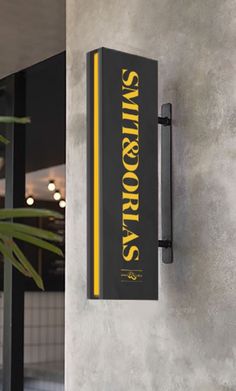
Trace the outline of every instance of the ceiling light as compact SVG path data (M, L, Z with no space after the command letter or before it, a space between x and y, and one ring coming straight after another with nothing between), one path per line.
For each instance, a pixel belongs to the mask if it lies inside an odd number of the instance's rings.
M59 190L56 190L53 196L56 201L59 201L61 198L61 194Z
M26 199L26 201L27 205L32 206L33 205L35 201L33 197L34 196L28 196Z
M49 192L50 191L54 191L56 187L54 182L52 179L50 182L49 180L48 187Z
M62 198L59 202L60 209L61 208L65 208L66 206L66 201L63 199Z

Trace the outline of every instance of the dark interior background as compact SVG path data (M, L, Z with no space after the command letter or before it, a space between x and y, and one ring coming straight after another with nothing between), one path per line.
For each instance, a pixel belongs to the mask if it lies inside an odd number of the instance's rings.
M31 172L65 163L65 143L66 103L65 98L66 94L65 51L55 56L24 70L26 81L26 115L31 118L31 123L26 126L26 172ZM24 244L24 249L29 259L42 274L46 290L50 291L54 291L64 290L64 259L61 259L55 255L45 251L39 250L35 247ZM51 220L47 219L30 219L32 225L38 226L58 232L64 236L64 221ZM37 200L37 207L57 210L64 213L57 203L52 201ZM0 178L5 178L4 159L5 146L0 144L0 158L3 158L0 170ZM6 102L0 87L0 103L1 115L6 115ZM27 278L25 287L27 291L37 289L32 281ZM0 261L0 289L3 289L3 262ZM7 137L7 132L4 125L0 124L0 133ZM0 207L4 207L4 197L0 198ZM61 245L64 252L64 242Z

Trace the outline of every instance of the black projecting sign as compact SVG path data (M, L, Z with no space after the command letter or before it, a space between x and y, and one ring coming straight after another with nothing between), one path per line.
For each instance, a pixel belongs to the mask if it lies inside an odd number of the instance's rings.
M88 96L88 251L88 297L96 299L158 299L158 225L157 216L158 196L157 181L158 177L157 168L157 61L105 48L100 48L87 54Z

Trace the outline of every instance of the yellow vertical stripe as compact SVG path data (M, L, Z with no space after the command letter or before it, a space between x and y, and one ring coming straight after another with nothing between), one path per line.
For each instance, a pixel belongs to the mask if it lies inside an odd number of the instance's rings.
M94 296L98 297L100 293L100 254L99 249L100 235L100 231L99 210L99 74L99 63L98 61L99 59L97 51L94 55Z

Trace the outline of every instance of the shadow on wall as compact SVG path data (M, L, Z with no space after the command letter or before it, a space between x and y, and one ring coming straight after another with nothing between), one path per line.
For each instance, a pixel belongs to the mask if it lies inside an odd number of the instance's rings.
M236 337L235 318L236 305L234 299L235 279L234 275L235 241L236 227L234 223L236 212L233 200L236 190L230 171L234 164L231 144L234 131L230 122L234 108L233 102L229 103L232 90L229 86L231 73L221 78L222 56L216 57L214 52L212 58L196 60L194 53L190 53L186 63L181 65L175 80L159 70L159 78L163 78L160 103L167 100L173 102L173 134L174 230L174 265L161 265L162 288L160 300L164 300L167 306L163 314L164 322L168 326L169 338L165 343L162 370L166 368L166 377L171 364L175 367L176 378L183 379L183 367L186 368L186 388L189 383L189 372L202 378L208 378L208 372L216 373L216 380L220 376L224 379L234 379L234 368L236 359L232 344ZM149 359L152 374L155 366L155 357ZM170 362L180 354L178 362ZM154 383L160 377L155 375ZM159 314L155 321L160 322ZM158 360L160 360L160 351L158 350ZM226 386L225 390L234 390ZM207 369L203 362L208 363Z

